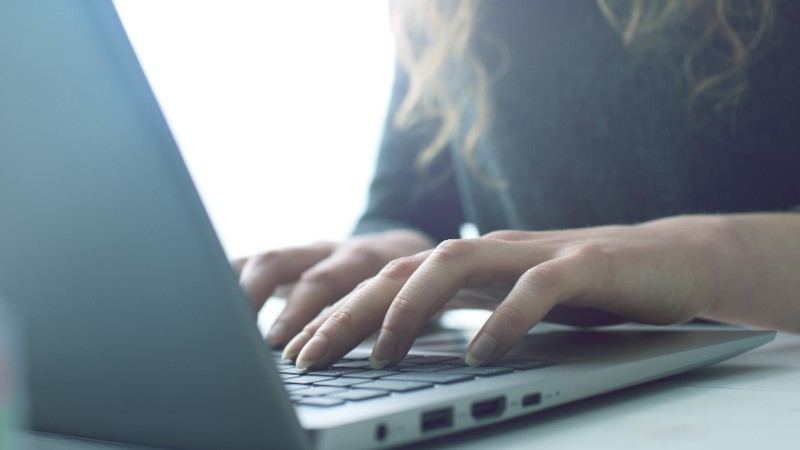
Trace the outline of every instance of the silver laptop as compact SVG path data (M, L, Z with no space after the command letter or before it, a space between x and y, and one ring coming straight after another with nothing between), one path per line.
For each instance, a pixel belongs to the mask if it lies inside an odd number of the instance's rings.
M561 329L531 334L495 367L468 369L461 359L467 337L457 331L423 337L403 364L381 374L371 372L357 353L323 373L299 373L290 365L277 361L257 330L256 317L237 282L110 0L3 0L0 9L0 293L23 320L33 431L151 447L179 449L327 449L392 447L501 421L550 407L723 360L771 340L775 333L726 328L703 329L651 328L586 331Z

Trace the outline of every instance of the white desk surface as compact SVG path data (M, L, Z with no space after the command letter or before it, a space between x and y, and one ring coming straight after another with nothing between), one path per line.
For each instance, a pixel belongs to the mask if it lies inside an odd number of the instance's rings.
M800 335L779 333L775 341L731 360L664 380L653 382L531 415L505 423L416 445L414 449L488 449L572 448L699 449L719 448L732 449L774 448L779 449L798 449L800 443ZM115 450L121 447L26 434L21 441L23 450Z

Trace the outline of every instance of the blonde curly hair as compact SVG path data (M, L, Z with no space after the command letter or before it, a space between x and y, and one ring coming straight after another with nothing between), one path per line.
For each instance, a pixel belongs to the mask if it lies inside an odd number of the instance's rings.
M491 101L487 89L498 71L490 73L474 53L470 44L476 37L492 39L488 36L481 36L474 24L481 0L397 0L393 5L392 17L398 58L409 73L409 88L392 121L397 129L406 129L420 122L435 119L440 125L432 140L418 153L417 164L421 167L427 166L454 137L460 121L463 105L456 102L448 93L443 75L445 67L454 60L471 70L474 82L468 95L477 106L476 119L465 135L462 148L473 172L491 184L501 186L503 181L489 179L483 175L472 158L478 140L491 122ZM685 52L682 70L690 88L687 98L687 106L690 111L700 102L711 106L712 111L734 111L747 87L747 69L753 58L754 52L772 27L775 13L774 0L596 0L599 9L613 28L617 30L625 47L633 52L645 52L657 42L669 41L667 31L671 25L700 20L702 30ZM695 62L709 51L725 63L710 73L696 69ZM717 42L725 42L721 49Z

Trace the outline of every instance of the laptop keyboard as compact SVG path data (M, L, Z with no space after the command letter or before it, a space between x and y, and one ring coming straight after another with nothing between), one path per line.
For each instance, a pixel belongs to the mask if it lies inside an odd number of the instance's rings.
M514 357L507 357L490 366L470 367L460 358L452 356L432 356L410 355L401 361L398 365L378 370L371 369L368 358L343 359L328 369L307 371L296 368L291 362L281 360L280 353L275 352L274 357L279 372L292 402L299 405L323 407L337 406L349 402L360 402L372 399L433 388L438 385L448 385L486 377L490 377L549 366L553 363L545 360Z

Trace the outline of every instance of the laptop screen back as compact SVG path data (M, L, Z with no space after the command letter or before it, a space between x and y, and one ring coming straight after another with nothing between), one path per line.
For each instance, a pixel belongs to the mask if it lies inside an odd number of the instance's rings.
M284 448L302 445L305 438L283 395L273 388L280 385L255 325L254 316L233 275L163 117L140 68L110 1L78 1L8 0L0 5L0 200L0 293L23 319L34 429L124 442L182 448L235 448L274 445Z

